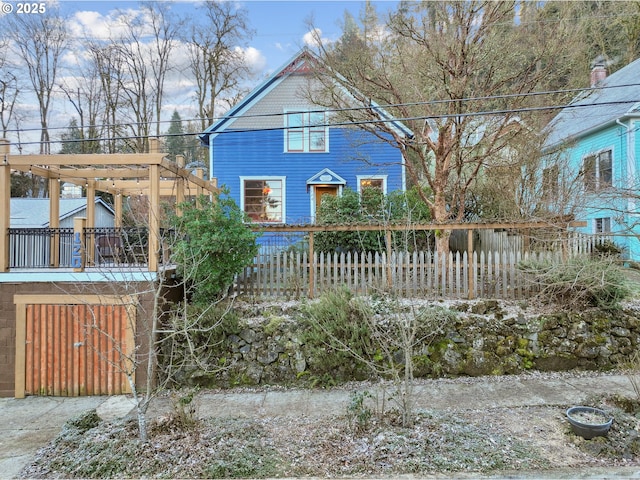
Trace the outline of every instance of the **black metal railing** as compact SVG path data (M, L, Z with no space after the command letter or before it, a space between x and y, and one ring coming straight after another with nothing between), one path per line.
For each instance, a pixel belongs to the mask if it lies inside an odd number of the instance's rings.
M70 268L75 266L73 259L73 248L74 232L73 228L9 228L10 268ZM83 240L86 251L84 260L86 268L97 267L143 267L149 264L149 232L147 228L129 227L120 228L85 228L83 234ZM159 260L161 264L169 262L171 241L174 237L173 231L163 229L160 233L160 245Z
M93 255L87 254L91 265L102 266L145 266L148 262L148 232L147 228L127 227L122 228L86 228L84 231L85 238L84 240L87 250L92 249Z
M71 266L72 254L73 228L9 228L9 258L10 268L45 268L58 267L62 268Z

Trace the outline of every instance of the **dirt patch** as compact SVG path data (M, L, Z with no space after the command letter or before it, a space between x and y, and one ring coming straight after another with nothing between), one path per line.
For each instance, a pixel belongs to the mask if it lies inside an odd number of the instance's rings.
M419 411L413 426L400 426L398 412L388 412L384 415L362 409L318 418L283 416L271 416L260 418L208 418L192 423L171 414L153 419L150 431L150 443L143 445L138 444L136 426L132 420L113 423L104 422L85 431L70 422L56 440L40 451L36 461L22 472L22 478L161 477L167 478L326 477L357 475L392 477L401 474L428 474L460 472L541 471L566 468L629 466L640 465L635 450L619 448L622 440L632 438L638 422L632 414L616 410L617 424L608 437L588 441L574 435L565 417L566 405L473 410Z
M564 415L565 409L560 407L537 406L512 409L496 409L483 415L490 421L489 429L525 442L554 468L599 464L598 459L579 450L574 443L575 437L571 432ZM474 411L462 413L464 418L473 418L483 413Z

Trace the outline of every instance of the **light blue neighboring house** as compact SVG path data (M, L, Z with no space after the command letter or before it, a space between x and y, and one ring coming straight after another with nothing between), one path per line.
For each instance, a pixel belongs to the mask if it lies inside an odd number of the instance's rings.
M405 189L406 185L404 162L400 150L373 135L353 126L339 125L330 111L313 104L304 96L314 78L310 73L319 60L307 50L303 50L256 88L201 135L202 142L209 147L210 176L216 178L219 186L225 186L243 211L255 222L266 224L306 224L315 222L317 209L324 195L339 195L346 187L360 192L365 187L379 188L386 193ZM381 118L387 118L402 135L412 135L403 125L388 118L383 110L379 109Z
M591 76L591 88L576 97L572 103L561 111L548 125L544 152L548 158L544 175L544 184L548 192L557 192L561 184L572 193L564 208L573 211L577 220L587 221L587 227L581 230L587 233L600 234L612 234L612 240L623 249L625 258L640 262L640 193L639 162L640 154L640 58L607 77L604 65L596 65Z

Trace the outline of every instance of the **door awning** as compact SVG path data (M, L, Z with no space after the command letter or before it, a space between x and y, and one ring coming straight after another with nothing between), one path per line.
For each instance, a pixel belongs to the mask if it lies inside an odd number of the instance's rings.
M346 181L341 177L329 169L325 168L316 174L311 177L306 181L307 185L346 185Z

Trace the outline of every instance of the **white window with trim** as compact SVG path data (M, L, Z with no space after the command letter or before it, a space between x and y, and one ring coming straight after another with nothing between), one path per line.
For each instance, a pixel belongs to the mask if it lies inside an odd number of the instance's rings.
M283 223L285 216L285 177L273 177L240 177L241 189L241 208L254 222L265 223Z
M382 193L386 195L387 191L387 175L357 175L357 190L360 194L365 188L372 188L379 189Z
M296 153L324 153L329 151L329 132L325 111L293 111L285 112L285 152Z
M611 233L611 217L604 217L602 218L598 218L594 219L594 233L598 234Z
M584 158L582 172L585 191L590 192L594 192L608 188L612 186L612 150L608 149L595 154L589 155Z

